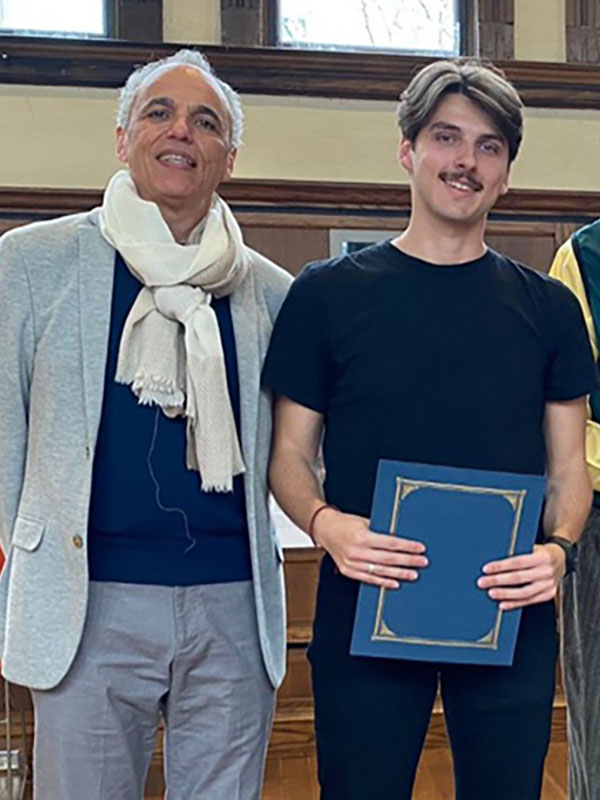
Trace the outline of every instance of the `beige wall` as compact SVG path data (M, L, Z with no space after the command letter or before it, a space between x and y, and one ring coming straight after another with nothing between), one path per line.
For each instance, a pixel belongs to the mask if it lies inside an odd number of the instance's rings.
M252 96L244 98L247 127L235 174L242 178L268 178L298 180L376 182L405 181L395 161L397 138L392 103ZM105 90L0 85L0 138L4 154L0 176L0 185L100 188L119 165L113 154L113 132L116 92ZM600 111L526 110L526 134L522 152L513 170L513 185L520 188L543 188L600 190L597 170L589 167L599 161L597 143L600 139ZM556 22L564 12L564 0L516 0L516 36L520 58L559 56L564 51L563 23ZM171 40L214 42L218 37L218 0L165 0L165 32Z
M168 42L207 44L219 44L221 40L220 19L220 0L163 0L163 39Z
M555 61L562 62L566 60L565 6L566 0L515 0L515 58L519 60L544 61Z
M394 122L394 104L295 98L273 98L244 96L247 126L245 145L240 153L235 173L237 177L303 180L377 182L404 181L404 175L396 165L397 134ZM118 165L113 153L113 130L116 93L110 90L66 89L38 87L0 86L0 138L5 156L2 160L0 184L6 186L28 186L101 188ZM558 111L528 109L526 113L526 134L522 152L513 170L513 185L521 188L600 189L597 171L589 166L598 162L598 142L600 138L600 112Z

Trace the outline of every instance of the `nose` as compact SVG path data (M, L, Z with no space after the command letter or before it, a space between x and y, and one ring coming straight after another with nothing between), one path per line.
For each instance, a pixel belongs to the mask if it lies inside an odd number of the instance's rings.
M464 140L456 153L455 162L456 167L463 170L468 171L475 169L477 162L475 144L465 141Z
M181 141L191 141L192 138L187 118L184 114L180 115L175 115L172 120L169 132L169 135Z

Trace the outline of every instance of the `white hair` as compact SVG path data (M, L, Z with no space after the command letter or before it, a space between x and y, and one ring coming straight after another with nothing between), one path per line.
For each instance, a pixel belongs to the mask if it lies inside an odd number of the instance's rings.
M133 105L141 88L153 73L180 66L189 66L197 69L212 80L224 95L231 120L231 146L237 148L242 144L243 114L240 97L231 86L216 76L208 60L200 51L188 49L182 49L171 56L151 62L134 70L129 76L119 95L117 117L117 125L126 128L130 120Z

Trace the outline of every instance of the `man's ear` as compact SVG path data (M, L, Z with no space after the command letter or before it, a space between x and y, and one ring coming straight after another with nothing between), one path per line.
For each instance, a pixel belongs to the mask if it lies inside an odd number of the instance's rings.
M405 138L403 138L399 145L398 158L400 165L410 174L412 174L413 167L412 160L413 149L412 142Z
M231 147L227 155L225 172L223 180L225 181L230 179L233 172L234 166L238 151L237 148Z
M501 187L500 194L504 195L508 192L509 188L510 166L507 169L504 181Z
M125 129L121 126L117 126L116 131L116 154L118 159L123 163L127 163L127 134Z

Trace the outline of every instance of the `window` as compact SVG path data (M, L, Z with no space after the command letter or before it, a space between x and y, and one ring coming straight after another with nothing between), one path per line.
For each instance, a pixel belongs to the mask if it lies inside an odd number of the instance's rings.
M448 56L458 55L461 50L461 9L464 5L458 0L326 0L279 0L277 32L277 42L280 46L335 49L375 49Z
M77 35L107 36L107 20L104 0L0 0L0 32L60 35L70 34Z

